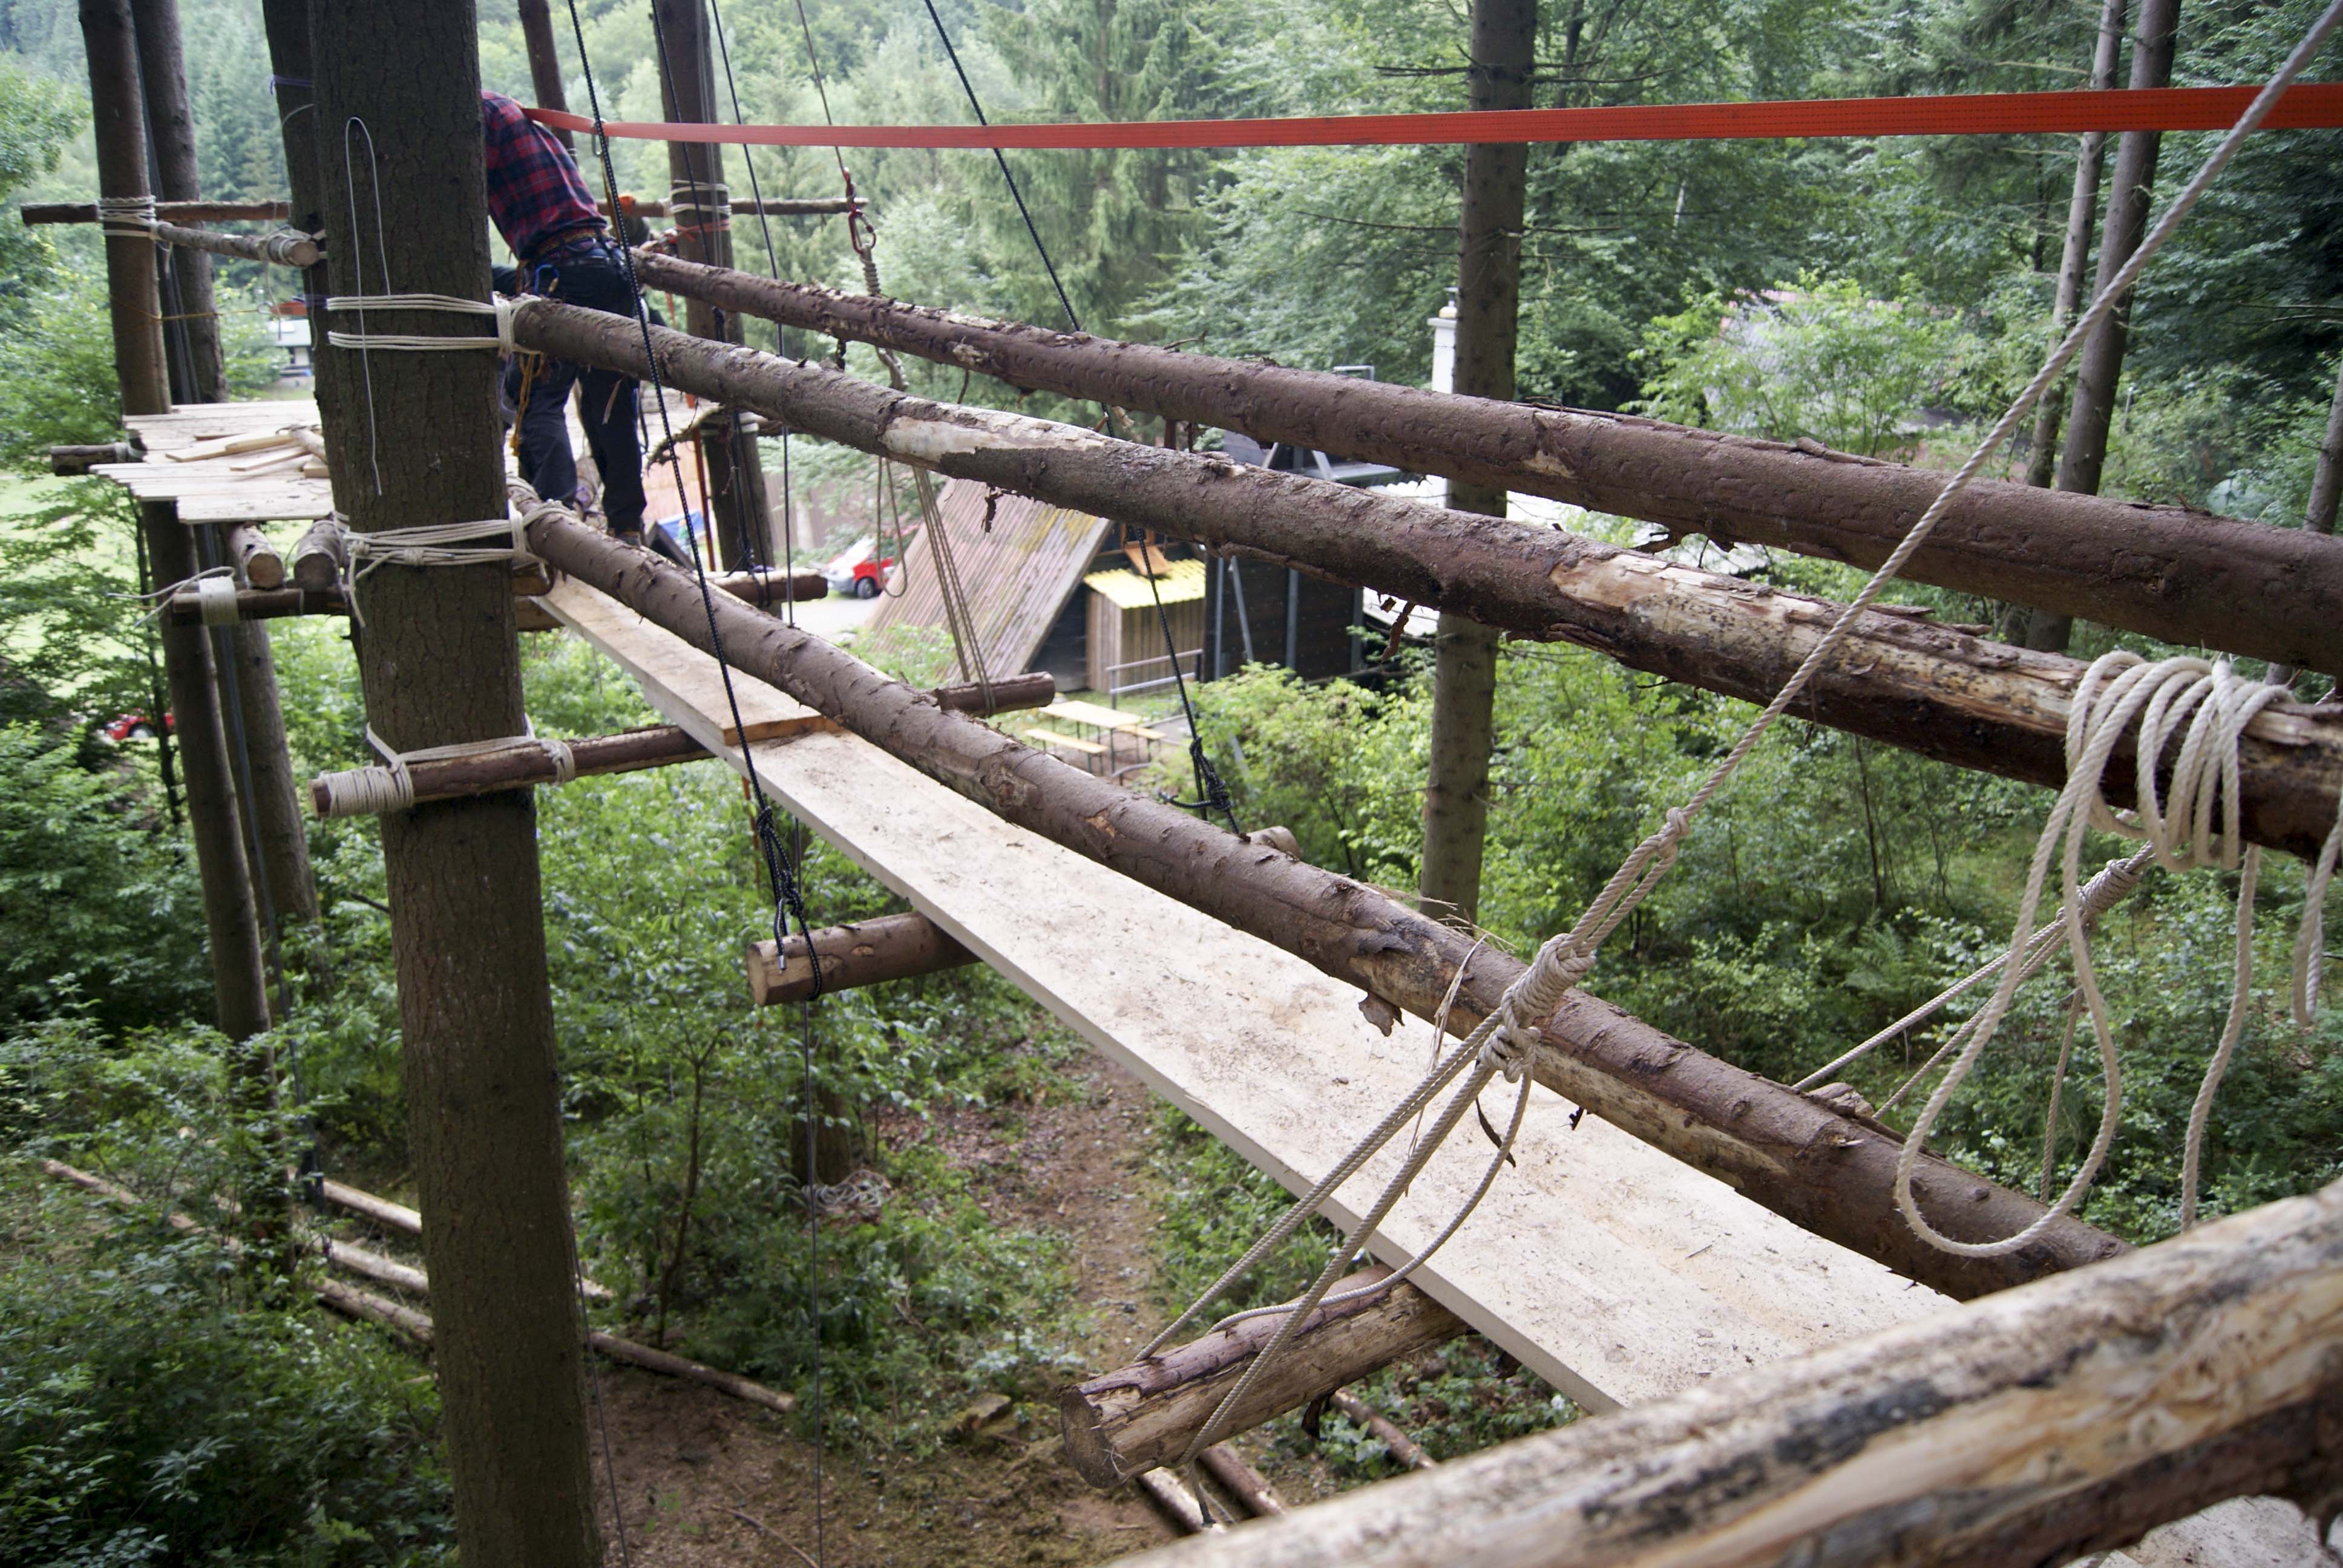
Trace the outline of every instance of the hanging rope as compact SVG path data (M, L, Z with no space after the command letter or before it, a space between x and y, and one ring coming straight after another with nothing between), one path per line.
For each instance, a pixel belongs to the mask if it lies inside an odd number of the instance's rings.
M1232 1406L1292 1341L1342 1271L1454 1126L1467 1105L1498 1071L1512 1081L1524 1074L1541 1039L1533 1020L1547 1017L1594 968L1603 943L1665 877L1696 817L1835 654L1859 618L1926 541L1956 497L1974 479L2140 274L2343 16L2343 0L2334 1L2002 417L1855 597L1842 611L1788 680L1684 804L1669 809L1658 829L1641 840L1568 930L1545 942L1496 1006L1445 1060L1353 1146L1318 1185L1142 1352L1143 1360L1302 1225L1412 1115L1460 1074L1465 1080L1429 1133L1342 1242L1197 1436L1215 1435ZM2096 758L2067 792L2087 789L2126 727L2155 693L2133 678L2117 703L2122 719L2091 723L2094 681L2087 678L2070 709L2069 753ZM2237 843L2235 737L2266 699L2227 698L2212 731L2227 737L2227 769L2219 749L2184 754L2181 769L2192 781L2209 769L2227 783L2228 817L2225 846ZM2006 1241L1976 1249L1938 1236L1919 1215L1909 1195L1926 1129L1916 1129L1898 1162L1896 1201L1916 1231L1949 1251L2005 1251L2022 1244L2055 1216ZM2036 880L2017 923L2000 991L2013 991L2024 967L2046 848L2037 850ZM2153 800L2153 769L2169 726L2140 739L2142 824L2167 819ZM2082 830L2098 812L2086 809L2075 819L2066 862L2070 948L2079 929L2079 890L2074 888ZM2213 785L2175 785L2192 828L2200 815L2208 829ZM1434 1241L1444 1243L1487 1189L1477 1189ZM2343 816L2322 853L2319 865L2328 868L2343 844ZM2077 948L2078 983L2088 985L2087 954ZM2191 841L2196 853L2208 852L2209 833L2201 828ZM2110 1046L2103 1050L2111 1086L2120 1083ZM2148 720L2164 725L2170 699ZM1947 1091L1940 1085L1932 1107L1940 1110ZM2112 1118L2103 1121L2101 1143L2112 1133ZM2216 1067L2226 1065L2226 1048L2216 1053ZM1983 1049L1974 1035L1965 1055Z

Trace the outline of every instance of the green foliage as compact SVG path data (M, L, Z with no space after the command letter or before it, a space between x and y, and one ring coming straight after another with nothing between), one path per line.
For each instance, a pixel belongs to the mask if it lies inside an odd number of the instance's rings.
M1713 291L1679 315L1656 318L1646 327L1637 361L1649 368L1645 397L1632 407L1674 422L1785 440L1813 439L1835 449L1870 457L1909 457L1921 436L1916 418L1923 407L1946 390L1968 342L1958 322L1914 305L1867 298L1851 279L1828 280L1806 272L1794 285L1757 299L1732 299Z
M184 1016L197 1008L208 985L200 946L200 902L191 867L181 859L175 834L146 814L151 807L133 782L113 769L87 769L52 735L24 724L0 725L0 1030L84 1005L109 1023L136 1024Z
M25 294L19 326L0 336L0 466L21 467L45 459L48 446L59 444L93 444L119 438L122 428L118 387L115 377L109 312L102 271L60 269Z

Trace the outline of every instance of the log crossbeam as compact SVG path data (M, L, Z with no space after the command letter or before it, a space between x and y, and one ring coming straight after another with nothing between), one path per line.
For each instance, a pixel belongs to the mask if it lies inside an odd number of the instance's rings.
M1493 401L1061 332L785 283L645 251L639 260L645 284L766 320L991 376L1021 391L1049 391L1482 486L1532 494L1656 524L1673 537L1698 534L1875 568L1938 492L1943 474L1828 450L1694 429L1629 416ZM1910 579L2121 627L2182 646L2205 646L2334 673L2343 670L2343 541L2187 510L1980 478L1960 496L1905 571Z

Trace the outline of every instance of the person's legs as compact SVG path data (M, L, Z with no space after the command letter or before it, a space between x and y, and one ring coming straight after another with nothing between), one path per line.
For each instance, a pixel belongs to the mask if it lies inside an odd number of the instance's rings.
M581 422L603 485L602 506L613 533L639 532L643 527L646 502L641 479L642 455L638 427L638 382L609 370L584 367L580 374ZM634 315L634 294L616 256L606 250L570 258L561 266L558 296L564 302L629 317Z
M568 505L573 501L578 480L566 421L566 407L570 389L579 375L577 365L539 356L518 356L507 376L507 389L519 408L519 467L521 474L541 498Z

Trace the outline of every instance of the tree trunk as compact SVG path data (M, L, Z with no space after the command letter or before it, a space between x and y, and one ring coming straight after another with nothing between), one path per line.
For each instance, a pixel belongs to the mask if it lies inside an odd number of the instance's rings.
M820 335L849 338L998 377L1017 388L1044 390L1469 482L1541 496L1659 524L1675 534L1701 534L1876 568L1943 488L1943 473L1622 416L1453 397L1424 389L1053 332L708 268L639 252L644 284ZM1957 591L2077 615L2181 645L2202 645L2321 669L2343 668L2343 543L2172 507L2149 507L1982 478L1959 494L1904 575Z
M698 438L705 462L711 528L722 567L735 571L771 558L771 530L757 439L742 429L736 413L705 422ZM729 268L733 252L722 154L714 144L669 143L671 205L677 208L678 254L688 260ZM663 56L662 97L670 122L719 123L722 118L715 100L712 53L703 0L653 0L653 25ZM694 337L737 345L744 341L741 324L732 314L693 300L687 305L686 328Z
M223 677L219 700L240 721L228 726L229 745L237 748L244 788L236 793L249 829L247 874L256 879L262 923L272 960L279 962L284 920L314 921L317 903L266 628L257 623L222 628L211 649L215 671ZM141 59L141 78L163 197L191 203L201 196L194 125L187 91L176 0L131 0ZM223 402L227 397L209 256L203 249L174 247L169 265L177 291L166 301L182 320L166 324L164 346L184 403ZM229 529L232 561L254 588L273 588L283 581L283 565L257 528Z
M203 895L218 1028L232 1040L243 1040L267 1028L268 1018L251 877L237 828L236 797L209 650L203 630L166 626L161 633L174 723L172 739L186 781L188 815ZM89 65L101 193L111 198L136 197L148 194L146 144L140 120L136 39L127 0L82 0L80 16ZM162 336L157 327L156 249L143 234L106 236L109 297L123 410L126 414L161 414L170 407ZM169 502L141 504L140 525L158 585L185 581L196 571L192 538Z
M1544 528L1497 521L1198 455L1121 441L1025 417L932 403L817 367L651 329L657 353L673 385L779 418L799 430L1049 501L1413 602L1453 610L1525 639L1575 641L1651 674L1755 702L1768 701L1835 617L1839 607ZM1868 613L1798 703L1795 716L1959 765L2056 787L2064 785L2066 699L2086 667L2062 656L2025 653L1889 606ZM2343 723L2298 709L2272 709L2247 729L2240 750L2247 838L2307 857L2316 853L2335 820L2335 777L2343 768ZM623 319L546 302L518 313L516 340L537 350L631 370L644 362L639 335ZM2127 805L2134 766L2127 740L2107 771L2107 798ZM2316 536L2247 524L2251 532L2299 538Z
M1498 633L1460 614L1443 611L1438 624L1419 893L1425 912L1470 925L1476 920L1485 836ZM1521 242L1528 148L1522 145L1475 144L1467 147L1462 201L1454 392L1463 396L1509 403L1514 397ZM1471 23L1468 105L1474 111L1531 107L1538 0L1474 0ZM1507 512L1504 488L1459 481L1448 487L1447 505L1453 509L1502 518Z
M588 1464L581 1322L563 1160L558 1079L547 972L532 795L517 791L426 805L384 817L381 829L398 985L408 1126L427 1269L437 1283L435 1350L459 1545L467 1562L584 1568L601 1559ZM331 292L431 292L485 301L489 284L475 11L468 0L425 0L390 8L313 0L309 21L319 158ZM359 532L503 518L508 512L489 354L376 351L363 406L323 409L337 508ZM383 567L370 575L360 669L369 721L387 745L404 750L521 734L524 724L509 565ZM439 312L373 312L362 325L372 332L465 335L473 327ZM326 363L355 351L320 347Z
M162 199L190 203L201 199L195 126L186 84L177 0L131 0L151 149ZM219 402L227 398L211 261L204 250L173 248L166 263L168 285L162 297L166 306L166 340L180 350L174 357L178 402Z
M2098 493L2113 422L2134 295L2127 293L2099 322L2079 351L2066 445L2057 463L2056 488L2069 493ZM2121 135L2107 204L2094 291L2104 290L2137 250L2147 232L2161 136L2157 131L2129 131ZM2129 83L2135 91L2168 85L2177 39L2178 0L2141 0ZM2028 624L2026 646L2039 651L2064 651L2071 637L2072 616L2046 610L2036 613Z
M2152 1527L2237 1495L2287 1495L2323 1521L2343 1490L2343 1184L2219 1221L2133 1255L1745 1373L1691 1392L1507 1443L1405 1481L1365 1489L1244 1532L1131 1558L1132 1568L1630 1568L1693 1563L1952 1568L2060 1563L2129 1544Z
M2338 499L2343 499L2343 362L2338 362L2338 387L2314 468L2313 480L2306 507L2305 529L2319 536L2333 536L2338 519ZM2289 684L2298 672L2292 665L2274 661L2267 675L2272 683ZM2325 671L2331 676L2343 675L2343 667Z
M1067 1459L1085 1480L1099 1487L1115 1487L1145 1470L1176 1462L1283 1320L1265 1315L1060 1391L1061 1426ZM1221 1426L1223 1438L1252 1429L1419 1351L1467 1332L1463 1321L1404 1281L1382 1297L1316 1309L1298 1336ZM1335 1293L1384 1278L1390 1271L1378 1265L1339 1282Z
M1287 951L1396 1007L1430 1018L1439 1012L1454 970L1470 961L1453 1014L1460 1028L1489 1013L1524 966L1365 888L1021 746L992 728L941 708L811 635L720 599L715 613L733 668L773 685L1000 815ZM1921 1242L1896 1210L1891 1191L1898 1141L1833 1108L1707 1056L1581 991L1541 1022L1545 1043L1534 1062L1538 1081L1799 1224L1949 1294L1965 1298L2113 1253L2122 1243L2080 1221L2061 1221L2023 1251L1988 1259L1956 1258ZM689 575L574 523L546 519L530 528L532 548L568 573L616 598L705 652L710 649L709 621ZM1926 1157L1916 1181L1936 1222L1969 1241L2000 1238L2033 1222L2042 1205Z
M972 953L925 916L914 911L819 930L810 933L810 950L819 957L824 991L841 990L966 966L980 961ZM813 995L813 963L809 956L809 938L792 935L778 951L772 940L751 942L746 951L751 1004L762 1006L807 1000Z
M518 0L518 13L530 69L532 85L538 106L559 112L567 112L565 78L559 61L548 0ZM574 151L576 143L567 129L554 129L552 133L563 145Z
M2056 341L2080 306L2081 281L2090 253L2107 137L2105 131L2088 131L2081 136L2050 325L2051 336ZM2044 396L2036 408L2026 484L2044 489L2053 485L2061 410L2056 390ZM2118 67L2127 0L2104 0L2090 74L2090 88L2102 91L2113 88Z

